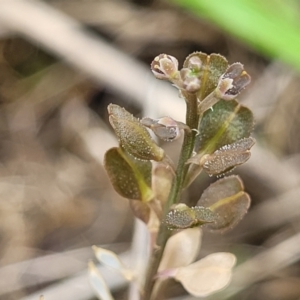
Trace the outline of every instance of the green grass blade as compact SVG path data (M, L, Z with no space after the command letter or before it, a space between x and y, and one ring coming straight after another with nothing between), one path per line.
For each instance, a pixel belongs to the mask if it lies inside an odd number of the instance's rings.
M270 57L279 59L295 67L300 71L300 1L290 0L285 1L273 0L193 0L171 0L179 5L190 10L195 14L207 19L216 24L225 31L237 37L265 55Z

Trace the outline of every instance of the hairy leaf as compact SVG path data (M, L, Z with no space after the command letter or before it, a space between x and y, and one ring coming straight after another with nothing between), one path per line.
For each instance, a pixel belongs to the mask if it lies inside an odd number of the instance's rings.
M161 161L164 157L164 152L162 148L158 147L156 143L152 139L149 133L145 127L141 124L139 120L125 110L125 109L111 103L108 107L109 116L109 120L117 135L119 139L121 145L127 151L134 156L140 159L149 160Z
M154 195L150 187L151 185L151 172L152 166L150 161L142 161L135 158L127 154L120 148L112 148L106 152L104 160L104 165L110 179L116 191L122 196L129 199L141 200L145 202L149 201L153 199Z
M249 137L253 129L254 121L252 112L247 108L241 105L235 100L227 101L221 100L213 106L213 109L205 112L199 126L199 130L197 152L204 154L210 154L224 146L236 142L241 139Z
M190 208L184 204L179 204L167 214L164 221L170 229L181 229L190 228L208 223L214 222L215 216L213 212L209 208L201 207L203 206L198 206Z
M238 176L230 176L221 179L210 185L203 193L197 204L208 208L215 213L215 218L214 222L206 225L208 229L215 230L224 230L229 229L235 226L243 217L247 212L250 205L250 198L248 194L244 192L244 188L243 184L241 180Z
M231 144L224 146L217 150L213 153L204 155L198 154L190 159L189 159L187 163L197 164L203 167L206 172L210 175L219 175L231 170L236 166L240 165L246 162L251 156L250 148L254 145L255 141L252 137L243 139Z

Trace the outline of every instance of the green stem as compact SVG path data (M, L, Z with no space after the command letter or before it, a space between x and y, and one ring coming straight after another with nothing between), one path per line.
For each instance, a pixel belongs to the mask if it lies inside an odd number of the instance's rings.
M186 161L191 157L195 143L196 131L187 132L186 130L177 167L176 174L173 180L172 187L166 204L164 208L164 217L169 211L170 207L180 201L180 196L183 188L183 184L188 170L188 165L186 165ZM171 232L162 221L158 234L156 243L157 247L153 251L149 264L147 273L143 298L145 300L150 300L152 291L155 283L154 276L156 275L165 247L166 243L171 234ZM186 124L192 129L197 129L199 118L197 112L197 97L193 94L184 93L183 95L186 100L187 109L186 114Z

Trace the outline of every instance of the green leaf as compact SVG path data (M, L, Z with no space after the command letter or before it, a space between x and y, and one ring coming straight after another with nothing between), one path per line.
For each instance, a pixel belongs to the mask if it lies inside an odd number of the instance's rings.
M197 94L198 98L202 100L210 94L217 86L220 77L226 70L228 66L227 60L222 56L218 54L214 54L208 55L204 53L200 52L196 52L189 55L186 59L183 66L188 69L189 63L193 57L197 57L201 60L202 64L199 75L201 82L201 89Z
M198 147L197 151L203 155L206 154L210 154L224 146L236 142L241 139L249 137L253 129L254 121L252 112L247 108L241 105L235 100L227 101L221 100L213 106L213 109L205 112L199 126L199 133L197 143Z
M205 225L210 229L213 230L225 230L234 227L243 217L247 212L250 205L250 196L244 192L244 188L243 184L241 180L238 176L230 176L219 180L209 186L203 193L197 204L208 208L215 213L215 219L213 223Z
M156 143L152 139L149 133L145 127L141 124L139 120L125 110L125 109L111 103L108 107L109 116L109 120L117 135L119 139L121 145L127 152L136 157L140 159L149 160L161 161L164 157L164 152L162 148L158 147Z
M117 192L122 196L129 199L142 200L143 202L147 202L153 199L154 195L150 187L151 185L151 173L152 165L150 161L143 161L136 159L128 154L127 154L120 148L112 148L106 152L104 160L104 165L112 184Z

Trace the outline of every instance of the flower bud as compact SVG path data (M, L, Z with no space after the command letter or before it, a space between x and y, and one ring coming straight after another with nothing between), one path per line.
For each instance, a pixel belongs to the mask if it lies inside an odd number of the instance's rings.
M202 63L201 59L197 56L191 56L193 57L188 58L187 63L189 69L196 73L197 71L197 73L201 71Z
M168 141L172 141L178 139L180 136L180 130L182 129L189 130L189 128L186 124L179 122L178 122L171 118L166 116L159 119L143 118L141 121L142 124L147 127L151 129L157 136L163 140Z
M178 69L178 62L176 58L172 56L165 54L159 54L161 55L155 57L151 64L151 69L156 78L164 80L169 80L176 79L177 78L179 74Z
M230 66L229 67L219 80L218 85L215 92L217 97L222 99L225 100L231 100L235 98L241 91L243 89L250 83L251 79L249 75L244 69L243 65L239 63L235 63Z
M190 93L193 93L198 92L201 86L201 82L197 75L193 71L188 68L184 68L180 71L180 75L182 80L184 90L185 90Z

